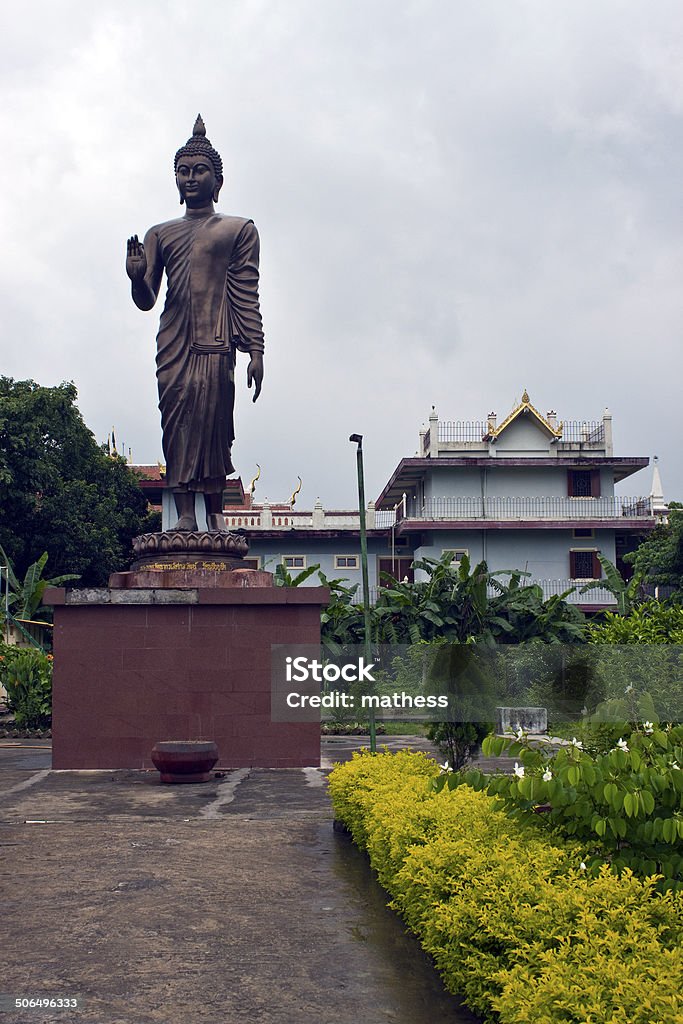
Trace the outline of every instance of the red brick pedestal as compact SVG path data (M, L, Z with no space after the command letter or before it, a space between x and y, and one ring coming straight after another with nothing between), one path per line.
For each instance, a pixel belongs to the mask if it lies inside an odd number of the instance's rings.
M325 588L286 588L243 586L234 588L49 590L44 599L54 607L53 769L152 769L151 751L157 741L213 739L219 750L218 768L319 766L320 760L320 724L271 722L271 644L318 644L320 639L320 608L329 594Z

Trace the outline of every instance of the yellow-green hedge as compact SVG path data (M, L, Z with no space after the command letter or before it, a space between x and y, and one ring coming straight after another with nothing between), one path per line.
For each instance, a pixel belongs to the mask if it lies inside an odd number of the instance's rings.
M522 827L492 808L491 798L465 787L434 794L428 790L427 779L439 772L437 765L422 754L355 755L352 761L335 768L330 777L330 791L336 816L348 827L358 845L367 850L372 865L399 912L433 958L449 990L462 996L475 1013L506 1024L683 1024L683 893L657 895L650 880L640 881L626 871L620 878L605 869L598 878L588 878L581 869L582 847L569 843L552 844L531 826Z

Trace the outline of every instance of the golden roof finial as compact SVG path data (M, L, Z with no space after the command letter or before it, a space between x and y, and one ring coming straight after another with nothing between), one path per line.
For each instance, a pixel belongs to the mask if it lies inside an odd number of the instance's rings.
M507 427L521 415L525 416L530 415L548 432L551 437L558 439L562 434L562 424L556 425L544 417L532 404L527 390L525 388L521 401L498 427L490 419L487 426L489 439L495 441Z
M256 482L259 478L261 474L261 467L257 462L257 473L250 483L249 492L253 497L255 490Z
M300 476L298 476L298 487L295 489L290 498L290 506L293 508L296 502L296 495L301 491L302 485L302 480Z

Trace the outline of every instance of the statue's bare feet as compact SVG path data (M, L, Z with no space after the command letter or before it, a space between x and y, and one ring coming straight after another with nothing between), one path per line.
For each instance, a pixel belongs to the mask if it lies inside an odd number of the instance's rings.
M191 532L196 532L198 528L197 522L195 517L190 515L183 515L178 520L176 524L172 527L172 531Z
M226 524L224 514L207 514L207 528L209 532L218 532L225 533L229 532Z

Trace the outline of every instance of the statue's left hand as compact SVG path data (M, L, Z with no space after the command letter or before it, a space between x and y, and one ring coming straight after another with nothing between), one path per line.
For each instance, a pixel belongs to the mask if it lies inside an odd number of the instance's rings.
M263 376L263 357L261 353L252 353L247 370L247 385L249 389L254 383L254 389L253 402L255 402L259 396L261 391Z

